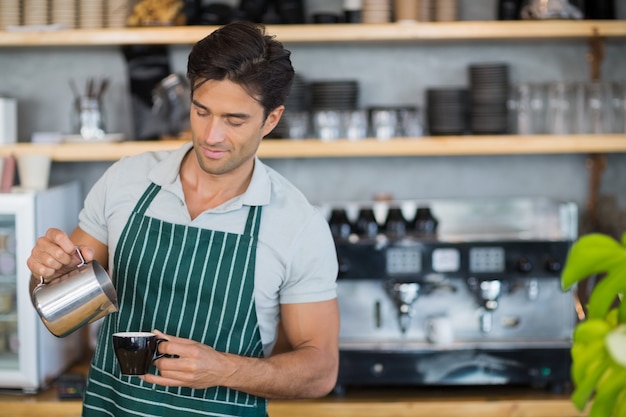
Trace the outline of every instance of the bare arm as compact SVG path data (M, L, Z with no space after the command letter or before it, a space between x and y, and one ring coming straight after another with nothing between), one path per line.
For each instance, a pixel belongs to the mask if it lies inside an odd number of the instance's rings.
M202 388L214 386L223 386L271 399L313 398L325 395L332 390L336 382L338 367L338 349L339 315L337 303L335 299L323 302L281 305L282 326L285 338L292 347L290 351L274 354L268 358L249 358L215 351L210 347L191 340L178 338L162 334L169 342L161 343L159 349L163 353L180 356L175 359L165 358L155 361L161 375L146 375L142 377L145 381L162 385Z
M44 236L39 237L27 261L27 265L32 274L30 286L31 292L42 276L47 283L73 269L81 261L76 252L76 247L80 248L82 255L87 262L95 259L106 267L108 259L108 247L103 244L78 227L69 236L61 230L53 228L49 229Z

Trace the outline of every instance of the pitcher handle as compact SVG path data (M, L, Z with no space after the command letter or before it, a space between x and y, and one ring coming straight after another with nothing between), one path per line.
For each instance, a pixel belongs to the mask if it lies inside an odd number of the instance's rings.
M80 250L77 245L76 250L76 252L81 261L76 267L77 268L84 266L86 263L86 262Z

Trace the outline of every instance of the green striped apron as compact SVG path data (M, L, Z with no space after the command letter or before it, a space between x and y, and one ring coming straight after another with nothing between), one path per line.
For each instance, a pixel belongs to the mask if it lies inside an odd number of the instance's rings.
M161 188L152 183L138 202L125 227L115 250L113 278L117 289L120 310L105 317L91 364L83 408L83 416L242 416L266 417L267 399L219 386L205 389L195 389L184 387L166 387L145 383L137 377L121 375L112 347L111 336L116 331L150 331L157 328L168 334L191 339L213 347L219 351L250 357L262 357L263 353L253 294L256 248L262 207L250 207L243 235L228 233L169 223L145 215L146 209ZM157 372L153 365L150 372Z

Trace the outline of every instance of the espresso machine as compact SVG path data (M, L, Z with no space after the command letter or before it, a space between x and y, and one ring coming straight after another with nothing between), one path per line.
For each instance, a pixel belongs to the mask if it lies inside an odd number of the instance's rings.
M334 202L324 206L334 235L339 263L338 298L341 319L340 342L340 367L336 391L340 392L351 386L468 385L525 385L563 391L569 384L571 338L580 306L574 293L561 290L560 274L569 249L577 235L578 213L576 204L548 199L515 198L498 200L460 200L361 202Z

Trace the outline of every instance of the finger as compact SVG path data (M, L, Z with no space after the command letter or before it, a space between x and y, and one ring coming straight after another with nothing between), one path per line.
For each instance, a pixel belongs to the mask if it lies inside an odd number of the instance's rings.
M162 377L163 376L159 376L152 374L147 374L143 375L140 375L139 378L144 381L148 383L155 384L163 386L183 386L183 382L175 379Z
M82 245L78 245L76 248L79 250L85 262L89 262L93 261L95 254L95 253L94 249L88 246Z
M66 253L58 246L46 238L42 237L37 240L36 245L31 252L31 257L27 260L27 264L33 275L38 276L49 277L55 274L60 269L72 261L72 256Z
M157 359L153 362L161 374L179 371L183 372L183 377L188 375L191 371L191 369L187 370L186 363L185 359L181 358L177 355L169 355L164 357Z
M154 328L152 332L156 334L157 338L158 339L164 340L158 344L158 353L166 355L172 355L170 345L179 339L174 336L172 336L155 329ZM154 362L156 364L161 358Z
M26 263L34 276L38 276L43 278L45 282L49 282L51 278L58 276L80 264L82 260L78 254L75 246L67 234L58 229L50 228L44 236L38 238L29 258ZM90 250L91 254L94 251Z
M194 377L192 373L180 370L176 370L164 371L160 369L156 374L145 374L141 376L144 381L161 385L178 386L184 386L194 388L198 388L201 386L194 383Z
M45 237L58 246L67 254L72 254L75 250L75 246L67 234L61 230L56 228L51 228L46 231Z
M177 337L169 334L167 334L155 328L152 332L156 334L158 338L162 338L168 340L166 341L171 342L183 344L197 344L198 342L190 339Z
M154 329L153 332L154 333L158 336L156 337L160 339L165 339L169 341L170 339L174 338L174 336L170 336L164 333L157 329Z

